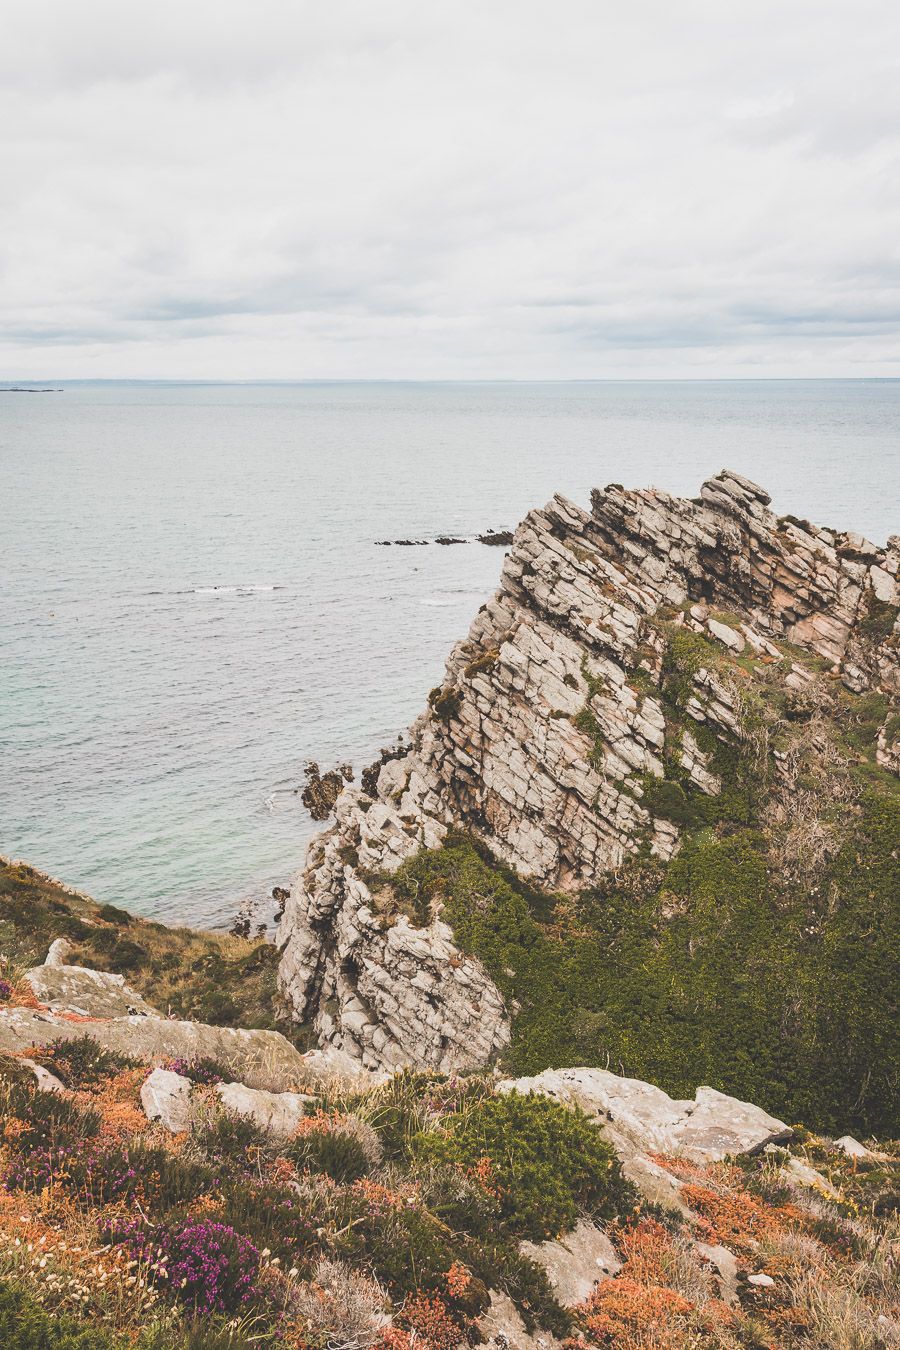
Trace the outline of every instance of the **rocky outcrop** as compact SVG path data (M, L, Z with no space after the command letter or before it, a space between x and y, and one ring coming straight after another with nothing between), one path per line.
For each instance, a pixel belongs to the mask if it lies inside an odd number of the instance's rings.
M703 1164L718 1161L728 1156L757 1154L768 1145L792 1139L792 1128L757 1107L707 1087L698 1087L693 1101L673 1099L656 1086L595 1068L575 1068L558 1070L549 1069L534 1077L510 1080L500 1085L500 1090L540 1094L578 1108L602 1125L624 1160L636 1152L672 1154Z
M143 1015L104 1018L96 1017L72 1019L69 1015L27 1008L0 1009L0 1052L15 1053L62 1039L68 1041L88 1034L105 1048L143 1059L214 1059L247 1084L266 1090L279 1090L304 1081L304 1062L302 1056L280 1032L237 1029Z
M665 775L666 720L660 688L668 643L659 622L702 636L731 659L779 663L786 690L803 689L812 675L785 652L800 648L854 694L877 689L894 699L900 692L900 536L881 549L857 534L839 533L771 512L769 495L742 476L727 470L703 485L699 498L685 501L655 490L627 491L616 484L593 494L589 512L557 496L517 527L498 590L449 659L445 679L411 733L409 749L363 774L364 789L346 787L336 802L336 824L313 840L281 922L281 986L300 1020L312 1021L321 1040L372 1068L405 1064L451 1071L486 1063L509 1042L509 1011L481 964L458 951L438 912L422 928L378 908L378 881L421 849L438 847L452 827L480 837L497 857L542 888L565 892L586 887L642 849L668 860L679 848L679 827L653 809L646 784ZM705 737L730 742L745 734L740 692L708 663L691 672L678 762L697 791L715 796L722 787L701 745ZM892 715L882 725L876 754L885 769L900 765L900 722Z
M99 1017L122 1017L132 1015L159 1016L158 1012L139 994L127 985L122 975L71 965L63 964L71 946L64 939L59 939L52 944L45 963L26 972L24 977L38 1000L54 1012Z

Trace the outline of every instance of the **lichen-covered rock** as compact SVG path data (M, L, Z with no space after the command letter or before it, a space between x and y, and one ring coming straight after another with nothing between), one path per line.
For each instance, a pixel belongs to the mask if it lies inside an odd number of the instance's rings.
M563 1307L571 1308L586 1301L600 1280L614 1276L623 1265L608 1235L594 1223L584 1219L578 1222L573 1230L558 1239L537 1243L526 1241L520 1242L520 1251L544 1269L557 1300Z
M420 850L439 847L452 827L474 835L524 878L547 891L577 892L644 850L665 861L679 850L680 826L649 789L666 775L667 728L661 693L667 648L659 617L736 663L753 656L783 664L784 691L802 692L813 677L803 664L786 659L779 643L804 650L854 694L874 690L894 701L900 691L900 539L881 549L856 534L841 534L773 513L765 490L727 469L703 485L699 499L683 500L656 490L628 491L617 485L593 493L589 512L559 497L528 515L516 531L498 589L449 658L444 681L411 731L409 747L365 772L361 788L346 787L336 801L336 824L313 840L281 922L280 984L298 1019L313 1022L320 1038L373 1068L407 1064L450 1071L488 1063L509 1041L509 1011L481 964L459 952L439 913L398 918L379 907L379 882ZM700 742L732 743L746 736L740 689L701 660L685 679L684 732L676 757L691 785L712 797L723 789ZM900 768L895 715L883 723L877 753L883 768Z
M190 1128L195 1114L191 1102L192 1084L190 1080L175 1072L157 1068L147 1078L141 1087L140 1098L143 1109L149 1120L160 1124L171 1133L176 1134L186 1131Z

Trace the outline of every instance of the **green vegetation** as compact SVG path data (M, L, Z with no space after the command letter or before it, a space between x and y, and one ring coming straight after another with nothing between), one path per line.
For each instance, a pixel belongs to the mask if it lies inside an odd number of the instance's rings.
M780 886L770 874L764 838L755 830L698 831L668 867L637 860L599 890L555 905L499 866L471 841L454 837L442 850L421 854L402 868L401 887L418 881L421 896L440 896L460 944L481 958L505 995L519 1005L508 1059L511 1072L530 1075L550 1066L595 1064L657 1083L674 1096L692 1095L699 1082L759 1103L776 1114L824 1129L895 1130L900 1064L894 991L900 952L898 922L900 801L866 798L853 832L812 895Z
M462 699L461 691L452 687L446 688L439 686L431 690L429 697L429 703L435 715L445 722L451 721L458 715Z
M485 1099L444 1120L444 1134L423 1134L417 1144L423 1157L473 1171L484 1158L494 1159L490 1179L501 1195L500 1215L514 1235L540 1240L572 1229L580 1213L609 1219L628 1208L630 1194L612 1149L585 1116L548 1099L514 1094Z
M62 936L74 943L74 963L124 974L128 983L164 1013L229 1026L276 1028L295 1038L288 1018L282 1012L276 988L277 949L269 942L166 926L134 916L112 905L100 905L87 897L73 893L29 866L0 859L0 949L13 968L21 969L42 962L51 941Z
M125 1341L67 1315L55 1315L45 1310L26 1290L3 1280L0 1284L0 1344L6 1350L120 1350L124 1350Z

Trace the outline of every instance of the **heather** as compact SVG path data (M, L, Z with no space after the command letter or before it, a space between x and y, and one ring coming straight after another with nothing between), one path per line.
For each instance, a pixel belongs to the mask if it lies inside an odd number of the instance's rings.
M289 1138L281 1140L219 1108L212 1084L193 1082L197 1119L188 1133L172 1135L142 1114L138 1093L151 1065L111 1072L88 1093L77 1085L52 1093L37 1091L16 1059L1 1061L0 1322L5 1350L243 1350L250 1345L375 1350L446 1350L480 1341L496 1290L509 1298L524 1327L603 1350L678 1347L888 1346L878 1328L895 1323L898 1184L895 1152L851 1160L827 1139L802 1133L795 1144L754 1157L703 1166L668 1156L657 1160L680 1185L691 1216L651 1203L623 1177L617 1155L589 1118L550 1099L499 1091L491 1077L401 1073L378 1087L330 1083ZM622 1268L576 1307L562 1306L544 1270L520 1243L558 1237L586 1218L601 1226L613 1243ZM737 1288L728 1300L704 1252L717 1243L735 1253ZM818 1190L804 1189L788 1170L792 1159L816 1169ZM88 1045L76 1052L88 1078L96 1061Z

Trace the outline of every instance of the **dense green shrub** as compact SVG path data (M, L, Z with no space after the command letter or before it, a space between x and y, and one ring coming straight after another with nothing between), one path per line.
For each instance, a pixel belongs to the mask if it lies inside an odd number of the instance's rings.
M881 788L864 794L847 822L848 840L825 869L814 893L772 874L763 834L732 823L691 833L670 865L639 859L606 878L594 891L561 903L522 882L473 841L452 836L442 849L421 853L399 869L397 889L440 900L460 946L481 958L504 995L517 1004L507 1065L516 1074L534 1074L546 1068L591 1063L656 1083L677 1097L690 1096L701 1082L757 1103L786 1120L802 1120L825 1132L896 1133L900 1074L895 975L900 963L900 928L896 898L900 891L900 798Z
M524 1096L514 1093L489 1097L444 1120L442 1130L420 1135L417 1152L424 1158L450 1163L471 1174L487 1158L489 1165L487 1184L498 1192L500 1218L513 1234L538 1240L551 1237L572 1228L582 1212L612 1219L630 1202L630 1191L622 1176L613 1150L585 1115L542 1096Z

